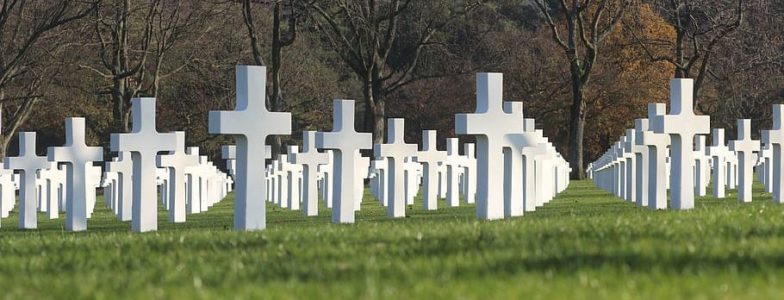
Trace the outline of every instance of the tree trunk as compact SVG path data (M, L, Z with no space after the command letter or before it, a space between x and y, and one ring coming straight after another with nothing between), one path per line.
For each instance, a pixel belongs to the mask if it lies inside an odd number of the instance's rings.
M579 75L573 72L572 77L572 83L573 99L570 118L570 141L569 160L571 169L570 178L576 180L584 179L583 143L585 120L585 112L586 106L583 97L583 85Z
M4 125L3 127L2 117L3 105L4 104L0 103L0 159L4 160L5 156L6 158L8 144L11 136L10 132L6 133L1 131L6 127ZM4 93L0 91L0 99L4 98Z
M366 106L365 117L365 130L372 132L373 140L373 144L381 144L384 142L385 126L385 103L382 88L382 83L380 79L380 75L370 75L369 78L365 79L363 85L363 94Z
M280 111L282 104L281 80L280 75L282 59L282 47L280 23L280 4L275 2L273 9L273 19L271 65L271 76L272 86L270 100L270 111ZM272 160L278 159L280 152L281 154L282 142L280 136L276 135L272 136L271 149L272 151L271 156Z
M113 79L113 85L112 92L111 96L113 108L113 129L115 133L125 133L127 127L125 124L124 98L125 98L124 92L125 88L124 79Z

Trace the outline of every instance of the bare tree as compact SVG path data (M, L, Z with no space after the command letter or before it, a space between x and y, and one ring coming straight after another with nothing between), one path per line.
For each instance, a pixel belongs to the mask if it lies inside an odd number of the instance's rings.
M40 45L42 40L58 33L54 32L66 24L85 17L95 9L96 4L73 1L41 1L7 0L0 3L0 110L6 114L3 131L0 135L0 157L4 157L10 140L17 130L28 118L37 101L42 97L40 90L45 83L46 77L36 66L40 64L41 57L35 57L33 54ZM66 42L61 39L52 39L47 42L50 49L63 47ZM11 107L10 111L4 108Z
M287 1L281 0L275 0L271 3L273 17L271 55L271 95L265 100L267 105L271 111L279 111L283 104L283 93L281 82L282 57L284 48L293 44L296 38L298 21L298 1L292 0ZM251 46L254 62L258 65L265 65L260 42L258 36L258 31L254 19L251 0L243 0L243 16ZM273 136L272 149L272 159L277 159L281 148L281 140L280 136ZM281 27L281 18L287 19L288 28L285 33ZM284 17L283 10L287 12Z
M588 113L584 91L589 82L603 42L621 20L629 4L628 0L611 1L607 0L595 1L587 0L583 1L573 0L569 3L565 0L560 0L556 7L550 7L546 0L534 0L534 2L544 16L546 21L552 32L552 38L561 48L568 61L571 78L572 101L569 128L569 159L572 172L570 176L574 179L584 179L584 160L583 153L584 129ZM554 18L550 11L558 13L563 20ZM566 40L562 37L565 30Z
M644 28L632 28L632 32L636 32L635 37L639 45L643 47L652 61L668 61L674 68L674 78L695 78L694 92L695 108L699 111L705 113L707 112L700 99L699 93L709 72L710 63L720 42L738 29L742 24L744 13L744 0L720 0L700 1L678 0L657 0L652 1L655 7L666 20L672 25L675 32L674 40L669 41L661 40L647 40L638 32ZM656 49L666 48L670 50L668 55L657 55Z
M165 72L163 67L167 55L182 39L183 32L190 24L193 9L186 13L181 0L173 1L150 0L145 1L117 0L119 1L105 1L96 12L93 21L95 37L98 48L99 68L85 64L79 66L85 69L89 69L110 84L98 94L110 94L113 116L113 131L118 132L128 132L130 128L130 99L139 95L156 96L159 91L161 80L182 69L188 63L186 59Z
M394 0L388 1L366 0L318 0L310 3L314 22L330 46L361 81L364 104L366 105L365 126L367 130L372 130L374 143L382 143L385 131L386 103L387 95L413 82L427 78L440 77L444 74L421 74L417 72L425 51L439 44L435 42L437 34L479 5L482 1L464 1L460 4L454 1L430 1ZM421 26L401 25L401 21L414 5L433 5L429 7L425 6L415 13L415 19L410 21ZM397 48L398 38L403 32L414 39L407 41L406 49ZM422 10L435 8L447 10L441 15L426 15ZM405 55L399 55L401 51L406 51ZM393 63L393 57L400 60Z

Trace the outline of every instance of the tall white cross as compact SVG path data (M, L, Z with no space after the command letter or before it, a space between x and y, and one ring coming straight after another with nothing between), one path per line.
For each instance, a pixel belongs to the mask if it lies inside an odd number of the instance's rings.
M686 210L694 207L694 174L692 170L694 165L693 141L696 135L710 133L710 116L699 116L694 114L693 107L693 97L694 83L693 79L673 79L671 83L670 98L671 102L669 115L656 116L654 132L668 134L671 139L671 165L672 170L671 185L672 207L677 210Z
M132 230L138 232L157 231L157 187L155 174L156 170L156 158L159 152L175 151L176 136L172 133L159 133L156 128L156 115L155 98L134 98L132 102L133 128L130 133L111 134L111 151L129 151L133 162L133 177Z
M71 231L83 231L87 229L88 205L88 192L95 194L94 189L88 179L87 165L97 161L103 161L103 148L87 146L85 140L85 118L69 118L65 120L66 138L66 142L64 146L60 147L49 147L48 156L49 161L66 163L68 165L66 177L67 187L67 192L66 201L67 205L66 214L66 230Z
M738 155L739 184L738 191L738 200L741 202L752 202L752 196L753 166L754 161L752 157L754 152L760 152L760 142L751 138L751 120L747 119L743 119L738 121L738 139L730 142L730 150L735 151Z
M725 134L724 129L715 128L717 129L712 129L712 145L708 149L709 156L711 156L713 163L713 197L718 198L725 198L727 163L727 157L730 153L727 146L725 144Z
M772 109L773 113L773 119L772 128L765 136L766 140L763 142L771 144L773 155L772 163L773 173L772 179L773 193L773 199L778 203L782 203L784 200L784 189L781 187L784 186L784 176L782 176L782 172L784 172L784 160L782 160L782 145L784 145L784 105L780 104L775 104Z
M302 165L303 169L303 198L304 212L306 216L318 216L317 176L317 169L319 165L326 165L329 161L329 155L318 151L315 144L316 140L316 131L303 131L303 147L302 151L293 155L293 162Z
M36 132L21 132L19 135L19 156L15 157L6 157L4 161L4 168L7 169L19 170L21 176L20 187L20 196L19 228L26 229L37 229L37 217L36 172L47 168L49 164L46 157L36 155Z
M332 188L332 222L337 223L354 223L355 199L354 195L356 182L356 168L359 158L354 153L361 149L372 149L371 133L357 133L354 128L354 100L334 100L333 105L333 127L332 132L318 132L316 136L316 147L320 149L329 149L334 150L333 171L330 175L333 181Z
M437 146L437 131L433 130L424 130L422 133L422 147L421 151L417 152L417 161L423 165L423 179L424 183L423 200L423 208L426 210L437 210L438 190L438 164L446 160L446 151L438 151Z
M503 88L503 73L479 73L477 77L476 87L477 103L476 113L470 114L458 114L455 118L456 134L475 135L477 150L477 171L476 176L477 188L477 219L500 219L504 217L504 196L503 181L504 172L500 172L504 167L503 153L504 143L503 138L510 133L518 133L523 131L523 125L518 114L508 113L503 110L502 96Z
M185 152L185 132L175 131L176 149L169 154L159 155L157 161L158 168L169 168L168 177L168 193L169 197L168 208L168 218L170 222L177 223L181 223L186 221L186 208L185 185L186 174L189 168L198 166L199 162L199 155L190 155Z
M237 66L236 71L236 111L210 111L209 116L209 133L214 134L226 134L235 136L237 151L237 165L235 183L235 198L234 229L239 230L257 230L266 228L266 219L264 195L266 195L265 175L263 171L265 167L265 159L271 157L264 144L268 135L287 135L291 133L291 113L269 112L265 104L266 92L266 68L259 66Z
M668 156L668 152L667 148L670 144L670 137L664 134L655 133L654 131L643 131L642 143L648 147L649 151L648 180L648 207L657 210L667 208L667 188L666 159ZM659 103L652 103L648 105L648 113L649 125L653 128L660 127L659 123L662 119L657 117L664 115L666 108L665 104Z
M404 138L405 134L404 127L405 120L400 118L392 118L388 120L387 144L374 144L374 154L377 159L387 158L389 165L388 177L389 183L389 204L387 207L387 216L394 218L405 217L405 207L406 203L404 177L404 159L417 154L417 146L414 144L406 144Z

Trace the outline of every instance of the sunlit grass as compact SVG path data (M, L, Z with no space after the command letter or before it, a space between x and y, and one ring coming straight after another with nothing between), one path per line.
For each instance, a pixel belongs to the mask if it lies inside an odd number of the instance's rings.
M654 211L638 208L599 190L588 182L574 182L566 192L539 210L516 219L488 222L475 220L474 206L447 208L442 200L438 212L423 211L419 202L407 210L408 218L396 220L387 219L384 209L367 195L355 225L331 225L328 210L322 209L319 217L307 218L298 213L268 206L268 229L260 232L231 232L233 200L231 196L205 213L189 216L186 224L169 224L161 209L158 233L131 234L129 223L118 222L100 203L85 233L64 233L64 218L50 221L39 213L39 230L19 231L15 214L3 221L0 230L0 298L14 299L71 298L254 298L338 298L368 298L407 299L412 298L601 299L608 298L651 299L784 298L784 208L756 189L753 204L739 204L734 198L722 199L700 198L692 211Z

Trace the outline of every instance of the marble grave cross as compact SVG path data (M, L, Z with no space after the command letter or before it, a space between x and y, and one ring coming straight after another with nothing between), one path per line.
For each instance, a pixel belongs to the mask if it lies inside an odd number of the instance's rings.
M329 155L326 153L319 152L315 145L316 135L316 131L303 131L303 147L302 151L293 155L292 159L293 163L302 165L303 171L303 210L306 216L318 216L317 176L318 166L329 163Z
M422 134L422 149L418 152L416 156L419 163L423 164L423 183L424 187L423 194L423 208L426 210L436 210L437 207L439 179L438 172L438 164L446 160L446 151L438 151L437 146L437 131L433 130L424 130Z
M669 115L656 116L653 129L657 133L670 135L671 144L671 173L670 182L672 207L677 210L686 210L694 207L694 173L692 169L695 163L694 158L693 143L696 135L710 134L710 116L695 115L693 109L693 99L694 83L693 79L673 79L671 83L670 96L671 103Z
M668 156L668 150L667 148L670 144L670 137L664 134L657 133L653 131L644 131L641 142L648 147L649 151L648 180L648 207L657 210L667 208L667 188L666 159ZM666 108L665 104L659 103L652 103L648 105L648 113L649 125L653 128L659 126L658 124L662 119L657 117L664 115Z
M404 137L405 133L404 128L404 124L405 120L400 118L392 118L388 120L387 131L387 143L374 145L374 154L377 159L387 158L388 162L388 182L389 202L387 208L387 216L394 218L400 218L405 216L406 197L405 196L404 163L405 158L416 155L417 151L417 145L405 143Z
M174 133L159 133L156 128L156 115L155 98L134 98L132 102L133 128L130 133L116 133L111 135L111 151L126 151L130 152L133 164L132 227L133 232L157 231L157 204L156 163L158 153L174 151L176 147L176 137Z
M181 223L186 221L186 205L185 186L186 174L189 168L199 166L199 159L198 155L190 155L186 153L185 142L185 132L181 131L174 132L176 149L169 154L159 155L157 161L158 168L169 168L168 177L168 193L169 197L168 206L168 218L170 222L177 223Z
M746 203L752 201L753 160L753 152L760 152L760 142L751 138L751 120L747 119L738 120L738 139L730 142L730 150L735 151L738 155L738 174L739 178L738 197L738 201Z
M21 132L19 135L19 156L15 157L6 157L4 161L4 168L7 169L19 170L20 175L20 195L19 228L24 229L37 229L37 211L36 172L47 168L49 164L46 157L36 155L36 132Z
M332 222L337 223L354 223L355 215L354 215L356 203L354 195L357 183L356 176L356 167L359 163L359 157L354 153L362 149L372 149L372 137L370 133L357 133L354 128L354 100L334 100L333 105L333 127L332 132L318 132L316 136L316 147L320 149L333 150L333 172L329 175L332 182Z
M270 158L270 153L266 151L265 142L268 135L287 135L291 133L291 113L270 112L265 105L266 93L266 68L259 66L236 66L236 83L237 95L235 111L210 111L209 116L209 132L213 134L227 134L235 136L236 144L236 156L235 201L234 226L235 230L257 230L266 228L266 210L264 197L266 193L265 176L265 159Z
M713 197L718 198L726 198L726 187L727 157L730 153L728 148L725 144L725 133L724 129L715 128L717 129L712 129L712 145L708 149L708 153L713 162Z
M82 231L87 230L88 207L88 193L95 194L95 191L88 177L88 165L94 162L103 160L103 148L87 146L85 140L85 118L69 118L65 120L66 142L64 146L60 147L49 147L48 156L49 161L66 163L68 165L66 177L67 187L66 206L66 230L71 231Z
M504 218L504 178L504 172L500 172L504 167L503 148L505 147L503 140L506 134L523 132L523 125L518 114L505 112L503 108L503 73L479 73L477 77L476 85L477 105L476 112L471 114L459 114L455 116L455 127L458 134L476 136L477 168L475 181L477 186L477 205L476 210L478 219L485 219L489 220ZM472 190L468 192L467 199L471 197Z

